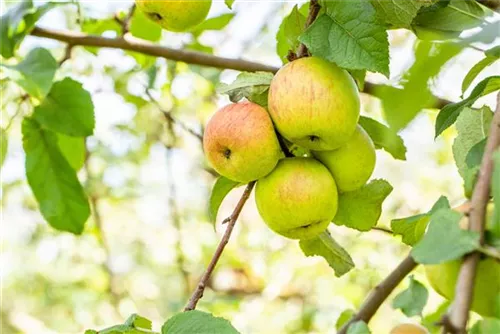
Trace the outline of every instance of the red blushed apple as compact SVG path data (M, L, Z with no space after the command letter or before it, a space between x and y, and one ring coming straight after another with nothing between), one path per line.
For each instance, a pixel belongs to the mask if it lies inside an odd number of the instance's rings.
M279 143L271 120L267 111L259 105L249 102L230 104L216 112L210 120L207 125L203 140L205 154L212 167L221 175L238 182L245 183L264 177L274 169L282 155Z

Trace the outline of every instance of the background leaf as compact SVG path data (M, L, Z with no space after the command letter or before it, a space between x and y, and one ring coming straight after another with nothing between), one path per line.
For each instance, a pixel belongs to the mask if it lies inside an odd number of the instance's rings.
M159 25L148 18L146 16L142 10L135 10L130 23L130 33L134 36L143 39L155 42L160 40L162 33L162 29ZM106 27L104 24L100 29Z
M273 74L265 72L257 72L253 73L247 72L241 72L233 83L229 84L220 83L217 87L217 92L220 94L227 94L232 102L237 102L244 98L249 100L262 106L267 107L268 92L269 86L273 77Z
M8 139L7 134L3 128L0 128L0 168L2 167L6 157L8 149Z
M183 312L176 315L169 319L162 327L162 334L189 334L193 333L202 334L211 334L215 333L220 334L235 334L239 333L228 321L222 318L216 317L208 313L195 310L191 311Z
M394 299L392 305L396 309L400 309L408 317L416 316L417 315L421 315L424 308L427 303L428 297L428 292L426 288L423 284L416 280L412 274L409 279L410 279L409 287L405 290L398 294Z
M367 231L374 227L377 223L382 211L382 205L386 197L392 192L393 188L386 180L374 180L357 190L340 194L339 195L338 210L333 222L338 225L341 225L361 231Z
M439 113L436 120L436 133L435 137L437 138L441 133L449 127L454 124L460 114L464 109L472 106L474 102L482 96L486 95L496 90L500 89L500 76L492 76L483 80L474 88L469 97L459 102L447 104Z
M229 9L232 9L233 3L234 5L235 0L225 0L225 3Z
M85 223L91 213L88 201L74 169L68 163L59 150L55 133L44 129L34 120L25 118L22 125L23 145L26 156L26 175L30 186L39 204L41 213L50 225L59 230L71 232L75 234L81 234Z
M358 321L349 326L349 327L347 331L347 334L370 334L371 332L368 327L366 323L363 321Z
M376 95L382 99L383 111L388 124L393 129L397 131L405 127L425 107L433 104L435 98L432 94L429 87L429 81L433 78L438 75L443 65L456 55L462 50L457 45L449 44L439 44L422 41L416 43L415 57L415 61L411 67L404 75L401 81L403 86L402 89L389 86L382 86L376 90Z
M196 36L200 35L202 32L212 30L221 30L225 28L231 21L235 17L235 13L226 13L215 17L209 18L193 28L190 32Z
M8 69L7 75L33 97L34 97L41 101L50 91L55 73L58 67L58 64L50 52L43 48L35 48L29 52L27 56L19 63L16 65L1 65Z
M466 254L475 250L479 245L479 234L475 232L461 229L459 223L463 215L450 209L442 209L432 214L428 229L423 238L412 249L411 254L416 262L423 264L438 264L459 258Z
M472 328L470 330L470 334L483 334L496 333L500 333L500 319L492 318L486 318L476 322Z
M66 78L61 81L55 82L49 94L39 106L35 107L33 118L38 122L51 130L71 136L83 137L92 135L95 123L94 114L94 106L90 94L84 89L80 83L69 78Z
M381 73L389 77L389 46L386 31L384 25L378 22L374 8L369 2L356 0L347 2L343 1L320 1L327 14L320 15L311 26L300 36L299 40L306 45L313 55L327 59L346 69L365 70Z
M354 266L352 259L345 249L340 246L331 236L329 232L325 231L315 238L302 240L299 241L299 245L301 249L306 256L319 256L323 257L334 271L336 276L339 277L350 271Z
M118 325L113 326L99 331L91 330L87 330L84 334L155 334L156 332L151 332L152 326L152 322L148 319L143 317L136 314L133 314L126 320L124 324Z
M382 149L388 152L396 159L402 160L406 160L406 148L402 139L395 131L380 123L373 119L364 116L360 116L359 123L368 134L371 138L375 145L376 149Z
M57 132L57 142L59 149L64 157L73 169L76 171L80 170L84 166L86 156L85 139L84 137L74 137L68 136Z
M482 70L492 64L500 58L500 46L498 46L485 51L486 57L474 65L469 71L465 77L462 83L462 94L466 93L465 92L472 82Z

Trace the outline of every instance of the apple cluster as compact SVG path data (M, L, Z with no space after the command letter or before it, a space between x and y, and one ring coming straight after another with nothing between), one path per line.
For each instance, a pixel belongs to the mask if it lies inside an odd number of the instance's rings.
M374 169L376 157L374 144L368 135L358 123L360 108L358 89L349 73L332 63L317 57L308 57L296 60L281 68L271 82L268 99L268 110L257 104L250 102L233 103L217 111L208 122L203 141L205 154L210 164L219 174L237 182L246 183L257 180L255 197L258 210L265 223L276 233L292 239L304 239L313 238L325 230L337 213L338 194L358 189L366 183ZM286 157L281 149L285 140L310 152L302 156Z

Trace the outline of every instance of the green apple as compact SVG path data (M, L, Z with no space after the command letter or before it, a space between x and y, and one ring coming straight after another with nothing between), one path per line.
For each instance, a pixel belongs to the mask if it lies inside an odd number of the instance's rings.
M277 129L281 135L291 142L303 147L313 150L332 150L340 147L349 139L354 132L359 118L360 104L358 89L353 79L348 73L334 64L322 59L314 57L304 57L287 64L278 71L271 83L269 93L269 112Z
M318 161L311 158L297 157L282 159L271 173L257 182L255 196L258 211L266 224L275 232L283 236L294 239L305 239L312 238L325 231L337 212L338 195L335 182L328 169Z
M400 324L396 326L391 330L390 334L429 334L429 331L424 327L418 324L407 323L405 324Z
M212 0L136 0L136 6L140 9L151 19L161 25L164 29L176 32L181 32L189 30L202 22L206 19L212 3Z
M376 158L375 148L372 140L363 128L358 125L354 133L346 143L338 149L330 151L313 151L312 153L316 159L320 160L331 172L336 182L339 192L346 192L355 190L363 186L371 176L375 166Z
M485 258L480 261L477 270L477 274L474 287L474 296L472 304L472 310L483 316L494 316L499 314L498 298L500 294L500 263L492 258ZM460 259L442 264L425 266L426 275L431 285L435 291L447 299L452 300L455 293L455 287L460 269L461 263Z
M271 120L267 111L262 107L254 103L246 102L231 104L221 109L214 114L207 124L203 139L203 143L205 154L209 162L218 173L232 180L245 183L258 179L268 174L274 169L282 155L281 149Z

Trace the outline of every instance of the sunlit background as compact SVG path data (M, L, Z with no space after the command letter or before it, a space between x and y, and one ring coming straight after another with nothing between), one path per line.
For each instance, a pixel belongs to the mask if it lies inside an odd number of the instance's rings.
M156 331L166 319L183 308L215 249L224 228L219 222L231 213L242 191L237 188L223 203L216 228L208 220L207 201L215 178L204 159L199 140L176 124L170 132L161 112L145 93L149 78L143 69L155 64L153 58L111 49L91 50L77 47L56 77L70 76L81 82L92 94L96 115L95 135L88 139L89 158L79 175L97 209L81 237L53 230L42 219L24 175L24 158L20 129L20 115L31 112L27 104L18 105L23 92L12 83L1 82L2 129L14 118L8 132L8 156L2 168L1 270L2 288L1 323L2 333L80 333L89 328L98 329L122 322L133 312L153 320ZM232 238L198 308L228 319L241 333L334 333L337 319L344 309L357 309L369 291L399 263L409 250L399 239L380 231L364 233L332 225L330 229L335 239L350 252L357 268L338 279L322 258L305 258L296 243L272 233L261 221L252 197L243 211ZM384 151L378 151L374 178L386 178L395 188L385 203L379 226L389 226L391 219L427 211L441 195L447 196L453 206L464 202L462 181L454 164L451 146L456 132L450 128L437 141L433 139L436 110L424 110L401 133L408 150L406 161L397 161ZM176 34L164 31L160 44L176 48L202 48L219 56L242 58L277 66L282 64L276 53L275 36L282 19L298 1L237 1L232 12L236 15L224 30L204 32L197 42L188 34ZM230 101L214 92L216 83L232 81L239 72L228 70L222 71L158 59L156 63L159 73L150 94L164 110L171 111L176 119L200 134L211 113ZM484 56L479 50L467 49L449 61L440 73L428 82L436 96L455 101L460 98L460 84L467 71ZM390 31L391 55L391 78L370 74L367 81L396 85L415 60L416 37L407 30ZM47 28L79 30L76 6L62 6L45 15L39 25ZM375 334L386 333L392 325L402 322L421 322L419 317L408 319L400 312L391 308L391 297L369 324ZM133 1L97 1L81 1L84 17L111 18L117 11L129 9ZM25 54L36 45L48 47L57 59L64 55L64 44L29 36L19 52ZM362 94L363 113L383 122L380 100ZM430 300L423 314L432 314L444 300L430 290ZM231 12L222 1L214 1L210 17ZM500 71L497 65L483 71L477 81ZM477 101L494 107L494 97L490 96ZM427 282L420 268L414 273L417 279ZM13 3L2 2L2 13ZM395 293L408 286L406 280ZM483 50L491 46L477 45Z

